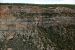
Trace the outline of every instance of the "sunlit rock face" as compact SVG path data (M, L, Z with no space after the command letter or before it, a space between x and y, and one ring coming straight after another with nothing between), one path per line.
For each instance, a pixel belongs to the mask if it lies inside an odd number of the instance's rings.
M74 44L75 40L75 8L69 6L72 6L70 5L65 7L63 6L52 6L54 7L47 5L30 5L22 4L24 5L20 4L1 4L0 7L0 50L10 50L8 49L13 50L75 50L75 42Z

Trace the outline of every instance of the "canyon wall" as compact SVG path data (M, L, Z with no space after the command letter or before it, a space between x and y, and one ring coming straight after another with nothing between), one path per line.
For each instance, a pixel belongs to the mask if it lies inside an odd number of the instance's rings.
M0 50L75 50L74 46L75 47L74 41L75 43L75 8L66 7L62 6L62 7L60 6L52 7L48 5L48 7L47 8L38 6L34 5L36 6L28 5L22 5L18 4L20 5L9 4L5 5L4 4L2 5L1 3L0 8Z

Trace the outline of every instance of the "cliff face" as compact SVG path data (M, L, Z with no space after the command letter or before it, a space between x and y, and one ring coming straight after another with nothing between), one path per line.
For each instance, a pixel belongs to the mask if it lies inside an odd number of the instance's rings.
M48 6L47 8L38 6L24 5L13 5L9 4L11 5L0 5L0 40L1 38L0 42L0 46L1 50L5 50L9 48L12 48L12 50L75 50L74 45L75 47L74 41L75 43L75 11L74 7L73 9L71 8L62 6L61 8L60 6L54 7Z

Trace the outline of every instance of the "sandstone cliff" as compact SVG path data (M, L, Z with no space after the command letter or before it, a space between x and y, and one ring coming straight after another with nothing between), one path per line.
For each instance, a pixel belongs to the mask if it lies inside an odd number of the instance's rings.
M0 7L0 46L1 50L7 50L7 48L12 48L12 50L75 50L75 42L74 44L75 40L75 8L60 6L59 5L54 7L53 5L53 7L48 5L48 7L44 7L33 5L35 6L31 5L22 5L18 4L20 5L9 4L5 5L6 4L1 4Z

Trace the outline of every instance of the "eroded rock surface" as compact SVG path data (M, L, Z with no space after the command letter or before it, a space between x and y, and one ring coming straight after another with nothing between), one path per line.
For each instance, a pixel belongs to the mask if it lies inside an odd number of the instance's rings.
M11 4L7 5L0 5L0 49L3 50L8 50L6 49L15 50L75 50L74 46L75 48L75 9L73 8L74 9L67 7L65 7L61 6L63 7L58 6L56 7L52 7L48 6L47 8L38 6L24 5L18 5Z

